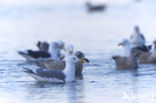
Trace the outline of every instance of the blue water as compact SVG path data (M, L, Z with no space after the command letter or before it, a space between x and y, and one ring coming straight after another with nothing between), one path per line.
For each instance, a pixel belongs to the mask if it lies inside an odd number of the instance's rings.
M116 1L112 0L94 0L93 3L105 3L109 6L105 11L91 14L87 12L84 4L84 0L77 1L69 0L62 0L56 1L46 0L15 0L11 1L5 0L1 0L0 3L0 81L0 103L43 103L47 102L68 103L116 103L114 102L123 103L156 103L156 65L147 64L140 64L138 70L117 70L111 56L117 54L121 54L122 49L116 45L124 38L128 38L133 32L134 25L139 25L142 32L145 36L147 40L147 44L151 44L155 38L156 14L155 0L141 0L141 2L137 2L134 0L120 0ZM26 63L24 58L23 58L17 54L17 50L22 50L30 48L33 49L37 49L35 45L38 40L46 41L50 42L58 40L63 40L68 44L73 44L76 50L80 50L84 52L91 62L90 64L86 64L83 73L83 79L73 83L61 84L42 84L37 82L22 71L22 67L37 68L35 65Z

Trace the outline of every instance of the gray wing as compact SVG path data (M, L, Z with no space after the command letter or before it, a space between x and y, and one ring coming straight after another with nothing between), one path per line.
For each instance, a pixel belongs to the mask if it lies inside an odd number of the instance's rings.
M63 71L54 70L40 69L42 68L36 70L37 75L39 75L41 77L50 78L54 78L59 79L65 81L65 73L64 75Z

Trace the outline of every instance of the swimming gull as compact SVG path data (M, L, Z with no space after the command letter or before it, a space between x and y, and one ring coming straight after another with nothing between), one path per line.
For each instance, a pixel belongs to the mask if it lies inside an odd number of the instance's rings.
M145 63L156 64L156 40L153 42L154 46L154 50L151 52L147 52L139 51L139 53L138 58L140 63Z
M130 51L131 47L130 43L128 39L123 39L122 42L121 41L118 45L123 47L124 51L124 55L122 56L127 56L127 58L130 54Z
M42 60L49 59L59 60L60 58L59 59L60 55L60 50L59 46L57 42L52 42L51 44L48 52L42 51L37 51L31 50L21 51L17 52L22 56L25 57L27 61L33 62L34 61L38 61Z
M92 2L86 2L86 6L89 12L102 11L106 9L106 5L102 4L95 4L97 5L90 3Z
M55 70L41 69L42 68L37 69L34 71L30 69L26 69L25 67L25 72L35 79L36 80L40 82L70 82L75 81L75 63L78 62L84 63L84 60L80 60L74 56L72 56L74 55L70 56L67 58L66 59L66 66L64 70Z
M145 45L146 41L144 36L140 31L139 26L135 26L134 31L134 35L133 33L130 37L131 48L135 48L142 51L149 52L151 48L151 46L147 46Z
M127 69L138 68L138 64L137 59L138 53L136 49L131 49L130 56L129 57L123 56L113 56L112 58L114 59L116 66L116 68L121 69Z

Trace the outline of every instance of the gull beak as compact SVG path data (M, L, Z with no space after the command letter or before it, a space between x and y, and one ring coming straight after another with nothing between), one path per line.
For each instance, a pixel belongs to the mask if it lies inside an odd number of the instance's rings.
M85 60L82 59L77 62L84 63L85 63Z
M123 43L119 43L118 46L123 46Z
M84 58L84 61L88 63L91 62L86 58Z

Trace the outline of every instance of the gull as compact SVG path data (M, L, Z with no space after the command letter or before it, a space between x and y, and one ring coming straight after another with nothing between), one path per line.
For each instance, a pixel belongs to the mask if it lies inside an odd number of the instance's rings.
M156 64L156 40L153 42L154 46L154 50L151 52L147 52L139 51L139 53L138 58L140 63L147 63L145 64L149 63L152 64Z
M121 69L134 69L138 68L138 64L137 59L138 54L136 49L131 49L130 55L128 57L126 56L113 56L112 58L114 59L116 66L116 68Z
M37 69L34 71L30 69L24 68L26 70L24 70L25 72L36 80L40 82L71 82L75 81L75 66L76 62L79 62L84 63L84 60L80 60L74 56L72 55L68 57L67 56L65 63L66 61L66 66L64 70L57 70L41 69L42 68Z
M26 58L26 60L31 62L43 60L50 59L59 60L60 58L60 49L63 49L63 47L60 48L59 44L56 42L52 42L49 48L49 51L48 52L44 51L36 51L32 50L20 51L18 53L25 58Z
M134 35L133 33L130 37L131 48L135 48L142 51L147 52L149 52L151 48L151 46L147 46L145 45L146 41L144 36L140 31L139 26L135 26L134 31Z
M106 9L106 5L102 4L98 5L93 4L89 2L86 2L86 6L89 12L102 11Z
M129 68L137 68L138 66L137 57L138 59L138 50L135 48L131 48L131 47L130 43L128 39L123 39L121 43L117 44L123 47L124 51L124 55L120 56L115 56L111 57L115 60L116 66L117 68L121 69L126 68L124 69Z

